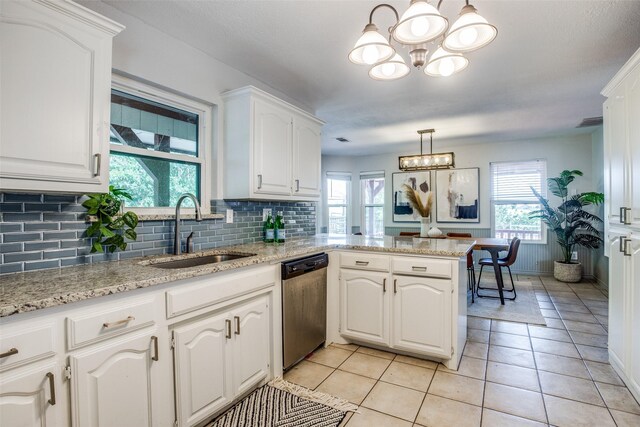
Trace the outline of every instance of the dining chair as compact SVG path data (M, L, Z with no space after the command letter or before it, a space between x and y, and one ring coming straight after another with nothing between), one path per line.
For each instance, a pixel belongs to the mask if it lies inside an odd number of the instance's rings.
M476 301L474 296L475 290L475 273L473 255L473 248L467 255L467 264L468 286L469 290L471 290L472 302L473 303ZM450 232L446 233L447 237L464 238L470 238L472 237L471 233L460 233Z
M514 237L510 243L508 252L506 256L498 259L498 263L501 272L505 266L508 270L512 286L512 289L503 289L503 292L513 292L513 297L504 299L515 300L517 295L513 278L510 266L514 264L517 258L518 251L521 241L518 237ZM494 288L488 288L480 286L481 277L484 266L493 266L493 262L491 258L483 258L479 260L479 264L481 267L477 285L476 286L476 293L478 297L485 298L499 298L498 296L486 295L481 295L478 290L497 290Z

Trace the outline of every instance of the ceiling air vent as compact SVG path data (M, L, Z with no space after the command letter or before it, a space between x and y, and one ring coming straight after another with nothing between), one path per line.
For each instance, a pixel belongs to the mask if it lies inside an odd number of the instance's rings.
M334 138L338 141L344 143L350 142L349 140L343 137L336 137L338 138Z
M586 127L597 126L603 124L603 118L604 117L600 116L598 117L586 118L582 120L582 122L576 127L578 128L582 128Z

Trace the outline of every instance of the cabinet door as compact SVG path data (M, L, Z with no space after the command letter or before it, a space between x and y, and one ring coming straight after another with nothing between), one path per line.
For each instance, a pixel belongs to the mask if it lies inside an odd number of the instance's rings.
M625 85L621 84L604 104L603 115L604 126L605 192L608 196L605 202L605 220L613 225L621 223L620 208L627 206L627 198L625 193L626 179L627 137L627 115Z
M232 361L234 381L234 394L239 395L264 379L269 374L270 358L270 324L271 320L269 315L268 298L264 296L250 301L235 309L231 314L233 330L233 357Z
M293 149L293 196L319 197L321 186L321 143L320 126L310 120L297 116L294 120Z
M152 359L155 353L151 333L125 340L113 340L98 346L94 350L70 356L72 383L71 401L73 426L112 427L138 427L147 426L152 427L161 424L160 420L154 420L154 415L160 411L160 403L154 400L154 393L160 394L159 368Z
M402 276L393 276L393 347L400 349L451 358L451 280L418 277Z
M61 370L58 365L52 364L42 368L25 371L21 374L15 375L10 371L0 376L0 425L4 426L21 427L48 426L63 425L58 419L61 405L59 399L64 397L61 391L59 376L55 375ZM56 400L52 400L51 387L53 381Z
M230 353L228 333L231 326L229 312L224 312L206 319L175 328L173 334L175 341L175 383L178 425L185 426L194 425L232 400L232 379L228 372Z
M389 304L387 280L387 273L341 269L340 274L340 331L342 335L353 338L374 343L389 345Z
M610 232L608 244L609 246L609 287L608 291L609 301L608 345L611 362L616 364L620 368L624 367L626 359L625 354L625 333L626 323L625 318L627 314L626 305L627 300L626 293L627 286L625 282L628 280L626 269L625 257L620 248L620 239L625 236L614 232Z
M285 110L256 98L254 104L253 167L254 171L253 182L253 192L257 194L286 195L291 195L291 155L292 133L292 115Z
M631 175L627 181L630 186L629 196L631 200L629 206L632 209L629 220L640 227L640 64L630 74L627 78L627 111L628 133L628 141L630 153L628 171Z
M632 235L628 253L632 253L627 259L630 264L630 280L626 281L630 289L629 298L630 318L627 324L627 335L631 341L630 346L630 352L628 360L631 364L628 370L629 388L634 394L636 399L640 399L640 332L640 293L640 236Z
M107 190L108 181L109 95L111 71L111 35L76 17L76 6L71 2L52 7L46 3L1 1L0 39L2 88L0 95L0 188L15 190L95 191ZM87 12L83 11L83 17L88 23Z

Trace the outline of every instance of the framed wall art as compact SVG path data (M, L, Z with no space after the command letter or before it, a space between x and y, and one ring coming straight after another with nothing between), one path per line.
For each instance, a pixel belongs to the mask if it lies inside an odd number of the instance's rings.
M463 169L457 169L439 170L435 172L436 202L436 221L439 223L480 223L479 190L479 168L465 168Z
M414 171L410 172L398 172L392 174L392 204L393 222L409 222L420 223L420 217L418 213L415 213L405 196L403 189L403 184L407 184L414 189L419 190L422 199L426 201L426 195L431 189L430 173L427 171Z

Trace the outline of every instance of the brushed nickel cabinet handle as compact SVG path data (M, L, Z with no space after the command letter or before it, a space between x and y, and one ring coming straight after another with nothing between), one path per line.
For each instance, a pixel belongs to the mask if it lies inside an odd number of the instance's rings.
M7 352L0 353L0 358L3 358L8 357L12 355L18 354L18 352L19 352L17 348L12 348L6 351Z
M625 209L624 207L620 207L619 210L619 222L623 224L625 223L624 217L625 213Z
M625 251L625 237L623 236L621 236L619 242L619 251L622 253L626 252Z
M234 316L235 326L235 333L236 335L240 335L240 317L238 316Z
M298 179L295 180L296 184L296 190L294 191L299 192L300 190L300 180Z
M366 261L357 261L356 260L355 265L362 266L366 266L370 263Z
M386 293L386 278L384 278L383 281L383 293Z
M261 189L262 185L262 174L258 174L258 184L257 188L260 189Z
M631 219L630 221L629 216L628 214L633 210L630 208L626 208L625 206L624 224L627 225L631 225Z
M107 329L125 324L126 324L136 319L135 318L134 316L128 316L127 318L123 319L113 322L107 322L103 323L103 328Z
M394 288L394 294L397 293L397 279L394 279L394 284L393 282Z
M227 339L230 339L231 337L231 321L228 319L225 320L226 328L226 335L225 335Z
M412 271L427 271L427 267L413 266L412 267Z
M624 241L624 248L623 252L624 256L628 256L631 257L632 255L632 254L631 250L628 251L629 247L630 249L630 244L632 241L631 239L627 238L625 238Z
M47 379L48 378L50 389L50 398L48 401L49 404L54 405L56 404L55 385L54 379L54 374L50 372L49 371L46 375Z
M156 336L152 336L151 339L153 343L154 353L154 355L150 358L154 361L158 361L159 359L158 339L158 337Z
M100 176L101 172L101 153L100 155L99 153L94 155L94 167L95 167L93 176L96 177Z

